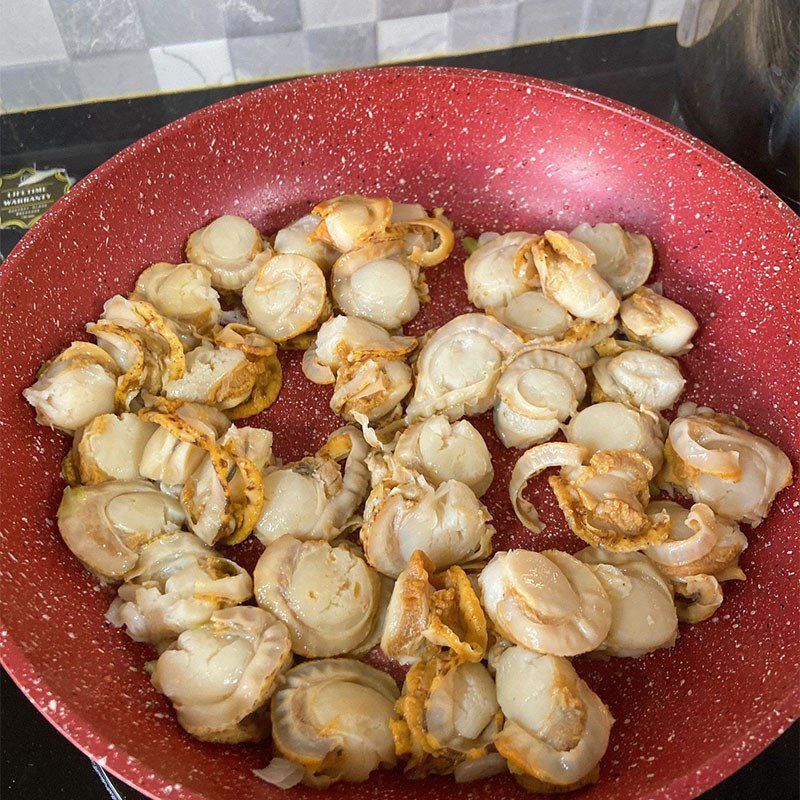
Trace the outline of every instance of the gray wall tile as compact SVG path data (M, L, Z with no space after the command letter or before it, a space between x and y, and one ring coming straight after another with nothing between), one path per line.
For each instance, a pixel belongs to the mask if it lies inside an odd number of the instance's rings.
M55 18L47 0L2 0L0 6L2 17L0 28L0 65L4 66L65 59L67 55Z
M300 5L298 0L219 0L223 9L226 33L230 37L243 37L297 30L301 27Z
M491 20L487 22L487 10L479 7L464 7L454 8L450 15L449 40L449 51L457 53L478 51L508 46L515 41L517 2L506 2L505 4L494 6L491 10Z
M446 51L448 38L448 13L440 13L383 20L377 23L378 60L382 63L406 60L423 56L441 54Z
M652 0L650 11L648 17L648 24L660 24L677 21L680 17L682 9L684 4L684 0Z
M97 98L121 96L156 91L159 86L149 53L146 49L138 52L125 52L99 55L73 61L78 82L85 97Z
M372 65L377 63L376 26L373 22L361 24L314 29L305 32L309 61L309 69L314 70L327 70Z
M518 8L516 41L520 43L542 41L562 37L576 33L579 29L583 8L582 0L522 0Z
M378 17L380 20L437 13L447 11L453 6L453 0L379 0Z
M20 110L80 100L83 96L71 62L64 60L36 64L5 67L0 70L0 100L6 110Z
M146 46L144 31L133 0L49 0L65 45L68 52L72 57L81 57L100 53L142 49Z
M136 0L148 45L165 45L177 43L220 39L225 36L222 8L217 0Z
M235 75L238 80L250 80L279 75L299 75L308 71L308 58L305 35L301 30L267 35L236 38L228 40Z
M646 23L650 7L650 0L615 0L611 2L607 0L589 0L582 26L584 32L591 32L612 31L626 28L639 27Z
M303 28L338 27L345 25L352 25L377 21L378 0L300 0Z

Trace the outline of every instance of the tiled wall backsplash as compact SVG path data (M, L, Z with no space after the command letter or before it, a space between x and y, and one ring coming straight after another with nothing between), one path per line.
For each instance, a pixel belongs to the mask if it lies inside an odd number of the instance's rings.
M184 89L406 60L420 57L494 49L510 45L675 21L684 0L0 0L0 98L6 111L99 98Z

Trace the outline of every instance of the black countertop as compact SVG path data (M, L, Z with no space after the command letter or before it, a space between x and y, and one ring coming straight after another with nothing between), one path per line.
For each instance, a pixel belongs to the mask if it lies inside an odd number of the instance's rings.
M500 51L413 62L497 70L547 78L593 91L625 102L683 127L674 92L675 27L668 26L623 33L526 46ZM130 143L161 126L199 108L266 83L251 84L96 103L8 115L0 118L2 171L8 174L24 166L65 167L72 178L79 179ZM102 772L54 730L17 689L4 672L0 684L0 797L8 800L145 800L140 794ZM702 796L702 800L798 800L800 796L800 726L796 725L736 774ZM0 230L0 252L6 255L22 235L21 230Z

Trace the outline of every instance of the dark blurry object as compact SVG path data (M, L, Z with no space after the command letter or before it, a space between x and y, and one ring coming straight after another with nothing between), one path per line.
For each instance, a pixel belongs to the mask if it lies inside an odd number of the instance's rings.
M778 193L796 204L800 201L800 3L796 0L687 0L678 27L678 96L682 112L692 130L750 170Z

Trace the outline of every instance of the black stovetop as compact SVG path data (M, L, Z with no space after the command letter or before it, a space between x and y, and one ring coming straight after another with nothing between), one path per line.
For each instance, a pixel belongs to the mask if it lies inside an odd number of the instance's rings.
M542 77L591 90L628 103L683 127L674 92L675 28L668 26L645 30L512 48L507 50L414 62L490 69ZM2 145L2 171L6 174L24 166L65 167L71 177L78 179L136 139L169 122L206 105L264 84L252 84L89 104L7 115L0 119L0 141ZM10 800L145 800L139 793L107 775L57 733L16 688L4 672L0 684L0 797ZM753 762L703 796L702 800L799 800L798 779L800 772L800 727L796 724ZM0 230L0 252L6 255L22 235L18 230Z

